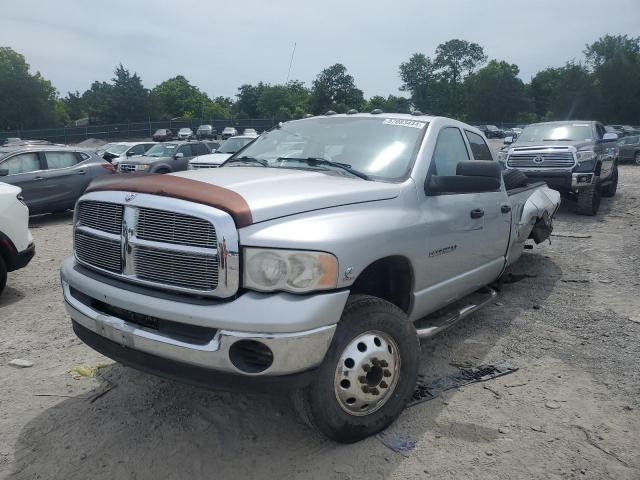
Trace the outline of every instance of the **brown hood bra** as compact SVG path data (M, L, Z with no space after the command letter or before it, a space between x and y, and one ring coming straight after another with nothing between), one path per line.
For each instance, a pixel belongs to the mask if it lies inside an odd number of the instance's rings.
M85 191L86 193L100 191L123 191L150 194L175 198L211 206L227 212L235 221L237 228L241 228L252 224L253 220L249 205L243 197L234 191L218 186L203 182L186 178L163 174L131 174L126 175L115 175L99 179L92 182Z

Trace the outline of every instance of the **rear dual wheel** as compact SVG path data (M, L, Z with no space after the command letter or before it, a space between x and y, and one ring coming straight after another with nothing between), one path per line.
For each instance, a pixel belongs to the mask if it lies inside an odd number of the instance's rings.
M314 383L296 394L295 403L303 418L329 438L342 443L352 443L379 432L388 426L401 414L414 390L417 377L420 352L420 347L415 328L402 311L394 305L378 298L364 295L354 295L349 298L331 345Z

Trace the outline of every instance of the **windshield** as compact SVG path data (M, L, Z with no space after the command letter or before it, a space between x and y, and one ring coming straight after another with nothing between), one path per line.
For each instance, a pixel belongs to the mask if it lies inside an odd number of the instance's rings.
M226 153L231 154L235 153L253 140L254 139L242 138L231 138L222 143L222 145L217 149L216 153Z
M110 153L116 155L120 155L126 151L129 147L130 146L118 144L106 144L101 150L101 152L105 152Z
M179 133L190 133L191 131L191 129L187 128L181 128L179 131Z
M155 131L154 135L164 135L166 133L166 129L159 129Z
M592 141L593 135L591 125L587 123L564 123L560 124L539 124L526 127L518 138L518 142L555 141Z
M249 157L264 161L271 167L316 169L333 171L344 174L337 170L331 170L327 165L281 160L284 158L313 159L322 159L346 165L375 179L390 180L402 178L408 174L419 142L429 123L423 121L391 118L336 117L334 118L316 118L286 123L269 132L264 133L240 154L240 158Z
M210 130L213 128L210 126L204 125L206 126L201 126L196 130L201 131Z
M159 144L154 146L146 152L145 156L160 157L166 157L173 156L177 148L177 144L168 144Z
M487 130L492 131L496 131L498 130L496 126L492 125L487 125Z

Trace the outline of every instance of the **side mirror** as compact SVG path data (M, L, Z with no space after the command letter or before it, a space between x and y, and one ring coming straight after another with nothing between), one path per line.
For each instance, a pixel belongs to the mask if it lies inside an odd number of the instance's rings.
M174 159L178 160L184 158L184 154L180 152L174 155Z
M8 176L9 174L9 170L7 169L0 169L0 176Z
M618 140L618 135L615 133L608 132L610 133L606 133L603 135L602 142L609 142Z
M504 138L504 142L502 142L506 145L509 145L513 143L513 138L512 136L508 136Z
M126 152L126 156L129 156L127 157L135 155L135 152L134 152L130 150Z
M430 195L445 193L477 193L498 191L501 187L502 175L500 164L492 161L465 161L458 163L455 176L446 176L430 175L425 184L425 194Z

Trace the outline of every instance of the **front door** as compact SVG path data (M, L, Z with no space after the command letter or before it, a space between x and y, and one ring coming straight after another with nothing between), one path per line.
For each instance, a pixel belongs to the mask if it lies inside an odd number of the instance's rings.
M45 178L44 161L37 152L24 152L12 156L0 162L0 170L8 170L8 175L0 177L0 182L8 183L22 188L22 195L26 204L29 208L31 214L41 213L41 210L46 206L46 202L43 198L43 193Z

